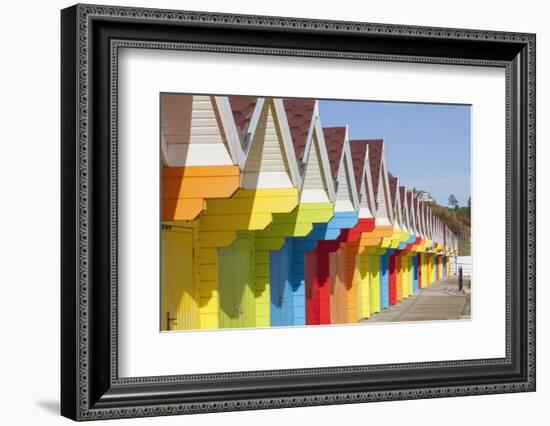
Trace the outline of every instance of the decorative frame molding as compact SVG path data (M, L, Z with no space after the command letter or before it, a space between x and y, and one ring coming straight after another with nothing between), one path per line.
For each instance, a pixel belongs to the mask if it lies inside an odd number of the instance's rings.
M62 11L62 397L61 413L69 418L83 420L317 405L528 391L535 391L535 37L531 34L287 18L86 5L77 5ZM386 61L488 66L506 68L506 234L506 358L490 359L212 374L119 379L117 364L117 125L118 49L122 47L187 50ZM214 42L203 30L214 27L233 36L225 41ZM314 34L332 43L326 49L299 36ZM223 385L234 378L243 383L242 390L224 393ZM420 375L429 378L426 385L412 387L404 385ZM247 35L252 33L264 37L254 45ZM144 32L155 35L158 41L140 39ZM404 54L407 46L415 46L416 56ZM488 371L485 377L475 371L481 367ZM363 51L357 50L359 40L365 47ZM458 386L458 379L472 383ZM140 28L129 29L129 22ZM173 28L181 30L177 37Z

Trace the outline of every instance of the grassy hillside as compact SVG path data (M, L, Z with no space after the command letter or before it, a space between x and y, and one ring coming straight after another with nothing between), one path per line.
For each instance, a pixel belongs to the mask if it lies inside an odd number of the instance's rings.
M431 202L431 208L434 214L441 219L442 222L448 226L450 230L459 236L459 256L466 256L471 254L470 248L471 228L471 209L467 207L449 208Z

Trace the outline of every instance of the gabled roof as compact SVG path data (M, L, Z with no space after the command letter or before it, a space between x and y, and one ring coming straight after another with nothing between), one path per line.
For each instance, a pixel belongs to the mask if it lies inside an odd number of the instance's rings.
M415 215L414 194L411 190L407 190L406 193L407 204L409 209L409 222L412 232L413 230L416 234L418 230L416 222L417 222Z
M228 98L223 96L194 95L175 93L162 93L160 99L161 149L163 165L170 167L215 165L242 165L244 157L241 143Z
M382 158L383 148L383 142L382 138L377 140L368 140L369 160L369 164L371 173L372 181L372 186L374 194L374 198L377 199Z
M403 224L401 204L400 203L398 191L399 181L398 177L388 173L389 181L389 185L391 204L393 209L394 215L393 219L395 224L396 222L401 228Z
M256 105L258 101L258 97L240 96L227 96L230 104L236 127L241 135L245 135L248 131L249 125Z
M405 204L406 187L404 186L399 186L399 192L401 205L404 206Z
M393 207L394 206L396 206L396 199L398 183L398 178L390 173L389 174L390 194Z
M406 197L406 187L404 186L399 186L399 193L401 205L403 221L402 227L410 228L410 217L408 217L407 213L409 213L409 206Z
M334 181L336 181L339 167L344 147L346 131L346 127L332 127L328 128L324 127L323 132L327 149L330 165L331 173Z
M367 208L372 216L376 216L376 202L373 193L372 182L372 178L370 170L369 151L369 140L350 140L349 144L351 153L353 167L358 195L360 196L364 195L367 198L364 200L360 197L360 214L362 214L361 205L364 201ZM363 184L365 193L363 194Z
M368 140L350 140L350 147L354 172L356 181L356 185L359 190L364 175L366 162L365 161L366 156L368 149Z
M303 161L305 152L306 145L307 145L314 113L315 105L315 100L311 99L283 99L283 103L287 118L288 123L297 160L299 164Z
M356 212L359 208L359 203L358 190L356 186L356 180L354 176L353 164L351 156L351 151L348 136L348 131L347 126L340 126L338 127L330 127L322 129L330 167L330 171L336 190L336 209L341 201L345 202L346 198L351 204L351 206Z
M256 98L253 112L248 123L248 128L245 136L243 148L245 161L241 169L242 173L242 186L247 189L258 188L273 188L286 187L289 183L298 189L302 183L296 159L291 136L286 117L282 100L277 98Z

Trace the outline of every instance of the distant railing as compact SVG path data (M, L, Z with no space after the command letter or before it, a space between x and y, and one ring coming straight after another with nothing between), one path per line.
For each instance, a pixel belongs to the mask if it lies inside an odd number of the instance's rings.
M450 272L453 276L458 274L458 267L462 267L464 277L471 277L472 273L472 260L471 256L455 256L450 258Z

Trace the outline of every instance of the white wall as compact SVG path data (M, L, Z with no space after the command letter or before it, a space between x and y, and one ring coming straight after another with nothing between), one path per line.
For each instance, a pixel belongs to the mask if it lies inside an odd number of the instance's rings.
M2 334L0 357L0 391L3 424L68 424L67 420L57 416L59 387L59 30L59 10L72 2L53 0L47 2L5 2L2 9L2 65L0 69L0 101L2 116L0 142L0 176L2 200L0 214L0 314ZM440 1L359 2L351 0L332 2L281 0L274 2L235 0L154 0L115 1L103 0L104 4L124 4L136 6L231 12L407 24L534 32L538 33L538 163L542 165L550 159L548 146L549 126L542 120L550 114L548 86L550 71L550 34L543 2L532 0L519 2L466 0L442 5ZM544 408L550 397L550 370L547 366L550 317L550 293L541 276L538 297L538 393L323 407L206 415L201 416L131 420L132 424L177 424L198 425L237 424L241 426L263 424L299 424L314 419L317 424L336 424L346 420L367 424L450 425L477 424L482 417L497 425L519 424L525 420L534 420L548 414ZM548 168L539 167L538 186L542 201L542 189L550 185ZM549 237L547 221L539 220L538 241L543 242ZM540 200L538 218L549 217L548 205ZM547 259L547 244L539 244L539 259ZM127 424L127 420L101 424Z
M450 274L458 274L458 268L462 266L464 276L471 276L472 272L472 256L451 256L450 261Z

